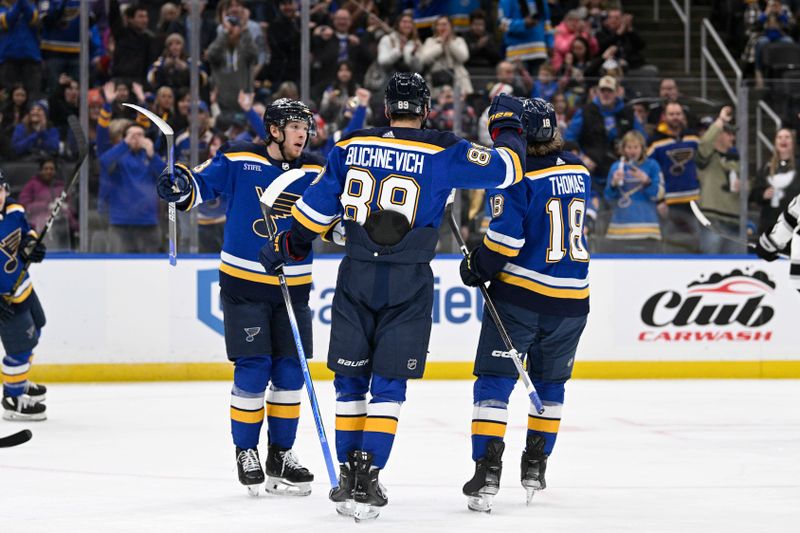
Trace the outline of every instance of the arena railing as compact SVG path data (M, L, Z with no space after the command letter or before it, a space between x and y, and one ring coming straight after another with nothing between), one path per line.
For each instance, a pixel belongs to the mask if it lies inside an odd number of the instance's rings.
M691 44L690 40L691 34L691 4L690 0L684 0L684 5L682 9L680 5L676 0L669 0L679 19L683 23L684 29L684 64L685 72L689 75L691 68ZM654 20L658 23L660 16L660 4L659 0L654 0Z

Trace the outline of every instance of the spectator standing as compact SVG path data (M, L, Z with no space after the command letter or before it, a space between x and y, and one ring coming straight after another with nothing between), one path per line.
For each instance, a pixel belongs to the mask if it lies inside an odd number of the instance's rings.
M311 69L311 77L314 82L312 94L316 100L326 88L335 80L338 63L348 60L353 67L355 81L359 83L363 80L364 74L372 61L371 57L360 37L351 32L352 16L346 9L339 9L333 14L331 26L325 25L318 26L314 29L311 40L311 51L313 58Z
M486 67L496 66L502 58L498 45L493 34L487 31L487 16L485 11L479 9L474 11L470 14L469 25L469 29L462 35L467 44L469 51L469 59L466 64L467 67L473 67L477 66Z
M170 87L175 94L190 89L190 72L191 60L187 57L184 38L178 33L173 33L166 37L163 53L151 66L148 72L147 80L151 87L155 89L164 86ZM205 86L207 82L207 75L201 66L199 70L201 86Z
M125 8L124 19L120 11L119 0L110 0L109 9L109 22L114 41L113 65L112 70L115 78L141 84L145 83L148 70L157 57L155 36L148 28L149 20L148 11L143 5L133 4Z
M646 157L646 140L640 132L633 130L625 134L622 139L622 157L611 166L605 189L605 197L612 209L611 219L606 235L608 243L604 251L610 253L660 253L661 230L656 206L661 194L661 173L658 163Z
M536 74L539 64L548 58L549 51L553 46L553 38L550 26L549 6L545 0L499 0L498 7L498 17L500 29L504 36L504 42L506 49L506 60L523 61L530 74Z
M750 201L759 206L760 210L759 233L769 232L777 221L778 216L795 196L800 195L800 178L797 171L797 162L795 150L796 142L793 131L787 128L781 128L776 133L774 140L774 150L770 160L757 174L755 182L750 195Z
M156 193L156 181L165 164L158 154L154 153L153 142L145 136L145 131L139 124L130 124L124 132L123 140L100 157L100 165L107 183L104 188L108 195L109 231L109 251L113 253L155 253L160 250L161 236L158 224L158 199Z
M639 33L633 29L633 15L624 13L619 9L610 9L604 22L601 31L597 34L597 38L601 53L614 46L616 50L615 58L626 71L638 69L645 65L645 61L643 53L646 43Z
M41 160L39 166L39 172L28 181L20 192L18 199L25 208L30 225L37 231L41 231L51 214L53 205L65 188L64 180L57 176L57 164L54 158L47 157ZM71 250L72 236L77 234L79 225L68 199L63 204L60 212L46 238L46 245L49 250Z
M257 63L260 64L266 63L268 59L267 52L267 44L264 33L260 24L255 21L250 19L250 11L246 6L243 0L223 0L218 7L220 23L217 27L217 36L226 32L223 19L228 18L237 20L242 29L248 31L258 51Z
M696 158L701 197L700 205L704 213L721 232L732 237L738 236L740 227L740 187L738 154L734 152L736 130L732 123L733 109L726 105L701 138L698 146ZM723 238L717 233L704 228L701 230L700 247L703 254L727 254L744 253L742 245Z
M664 120L660 123L648 149L648 155L659 163L664 180L665 196L658 206L660 216L665 219L663 233L666 253L697 253L700 227L689 206L690 201L700 199L700 187L697 177L697 166L695 160L699 139L694 131L688 128L683 107L677 102L671 102L665 105Z
M53 95L48 99L49 109L49 115L53 125L59 129L61 139L66 139L69 129L67 120L70 115L78 116L79 112L78 106L79 102L79 83L65 73L58 77L58 84Z
M353 77L353 69L349 62L343 60L338 66L336 73L336 79L331 85L326 88L323 94L319 109L319 113L326 122L331 122L336 120L341 114L350 99L354 97L358 86Z
M217 35L215 23L211 17L206 17L203 13L207 4L206 0L201 0L198 2L200 13L200 48L203 52L209 47ZM191 12L193 0L182 0L182 14L180 17L178 27L182 28L182 34L186 42L188 42L191 34Z
M567 13L564 19L556 28L554 32L553 45L553 56L551 62L552 66L556 71L560 68L566 55L571 51L571 47L574 40L579 37L583 39L589 46L588 55L593 56L597 54L599 50L599 46L597 40L592 34L589 25L582 17L578 10L572 10Z
M268 68L262 67L260 77L268 78L274 89L287 80L296 84L300 84L300 55L301 33L299 16L295 0L278 0L279 15L270 25L268 33L268 40L271 53L271 60Z
M29 0L0 0L0 78L5 86L10 86L17 83L22 83L32 98L38 98L41 92L42 70L42 57L39 41L39 13L35 4Z
M59 153L59 131L48 122L48 105L45 100L39 100L32 105L29 112L15 128L11 139L13 152L17 158L37 159L44 156L56 157Z
M395 72L416 72L420 69L417 53L422 44L418 38L412 15L408 13L404 13L397 17L393 31L381 38L378 44L377 64L373 64L365 77L365 86L370 90L378 92L383 90L390 75Z
M440 16L435 22L434 35L426 39L418 53L418 58L429 82L434 88L446 85L451 85L458 90L461 95L471 94L473 90L469 73L464 65L469 58L469 49L463 38L454 34L452 24L447 16Z
M39 3L41 22L41 48L47 70L48 90L52 91L59 83L59 76L64 73L73 79L79 79L80 27L80 0L45 0Z
M227 15L222 22L224 31L218 35L207 51L206 56L211 69L211 76L215 86L218 90L217 101L221 111L227 114L234 113L239 109L238 96L240 91L252 92L252 70L257 63L258 51L249 31L243 27L237 18Z

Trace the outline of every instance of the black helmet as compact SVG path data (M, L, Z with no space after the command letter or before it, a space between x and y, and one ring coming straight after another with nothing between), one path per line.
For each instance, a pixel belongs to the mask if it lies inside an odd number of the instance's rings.
M10 189L10 187L3 173L2 169L0 169L0 187L4 188L8 193Z
M399 72L392 75L385 88L385 107L387 116L402 115L412 115L420 117L424 120L430 108L430 91L424 78L418 73Z
M548 142L554 139L558 128L555 110L551 104L540 98L526 99L523 103L522 126L526 134L527 142L540 143Z
M313 117L313 114L308 106L300 101L287 98L281 98L271 103L264 112L263 121L269 140L277 140L272 137L269 130L270 125L275 125L282 131L288 122L304 122L308 123L309 133L308 139L316 134L316 123Z

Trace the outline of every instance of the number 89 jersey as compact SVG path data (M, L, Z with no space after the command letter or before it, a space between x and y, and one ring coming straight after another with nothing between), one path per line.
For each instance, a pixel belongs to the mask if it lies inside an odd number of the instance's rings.
M490 292L494 296L544 314L564 316L581 316L589 312L589 293L588 272L589 254L583 228L586 209L590 199L590 175L578 157L568 152L558 152L542 157L527 156L526 173L523 182L504 191L487 191L489 209L492 219L483 242L484 246L507 261L491 282Z
M292 209L293 216L304 229L321 234L338 215L363 225L370 213L380 210L391 210L405 214L412 228L439 227L447 198L453 188L504 188L522 180L524 170L519 154L524 153L524 143L517 133L498 135L498 142L505 135L510 146L492 149L466 141L449 132L403 128L384 127L358 131L338 142L328 157L326 167Z

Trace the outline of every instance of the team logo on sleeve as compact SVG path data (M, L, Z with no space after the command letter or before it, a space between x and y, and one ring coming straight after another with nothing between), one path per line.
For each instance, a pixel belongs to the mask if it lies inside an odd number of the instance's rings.
M7 259L4 265L4 271L9 274L14 272L17 268L19 262L17 256L21 240L21 229L18 228L6 236L0 243L0 251Z
M301 198L301 195L283 191L276 199L270 214L270 222L272 226L272 230L277 234L277 220L291 217L291 210L296 201ZM252 228L255 233L264 238L268 238L264 218L260 217L253 221ZM260 197L263 192L263 188L256 186L257 201L260 201Z
M504 198L502 194L498 194L490 197L491 215L492 218L497 218L501 216L504 210Z

